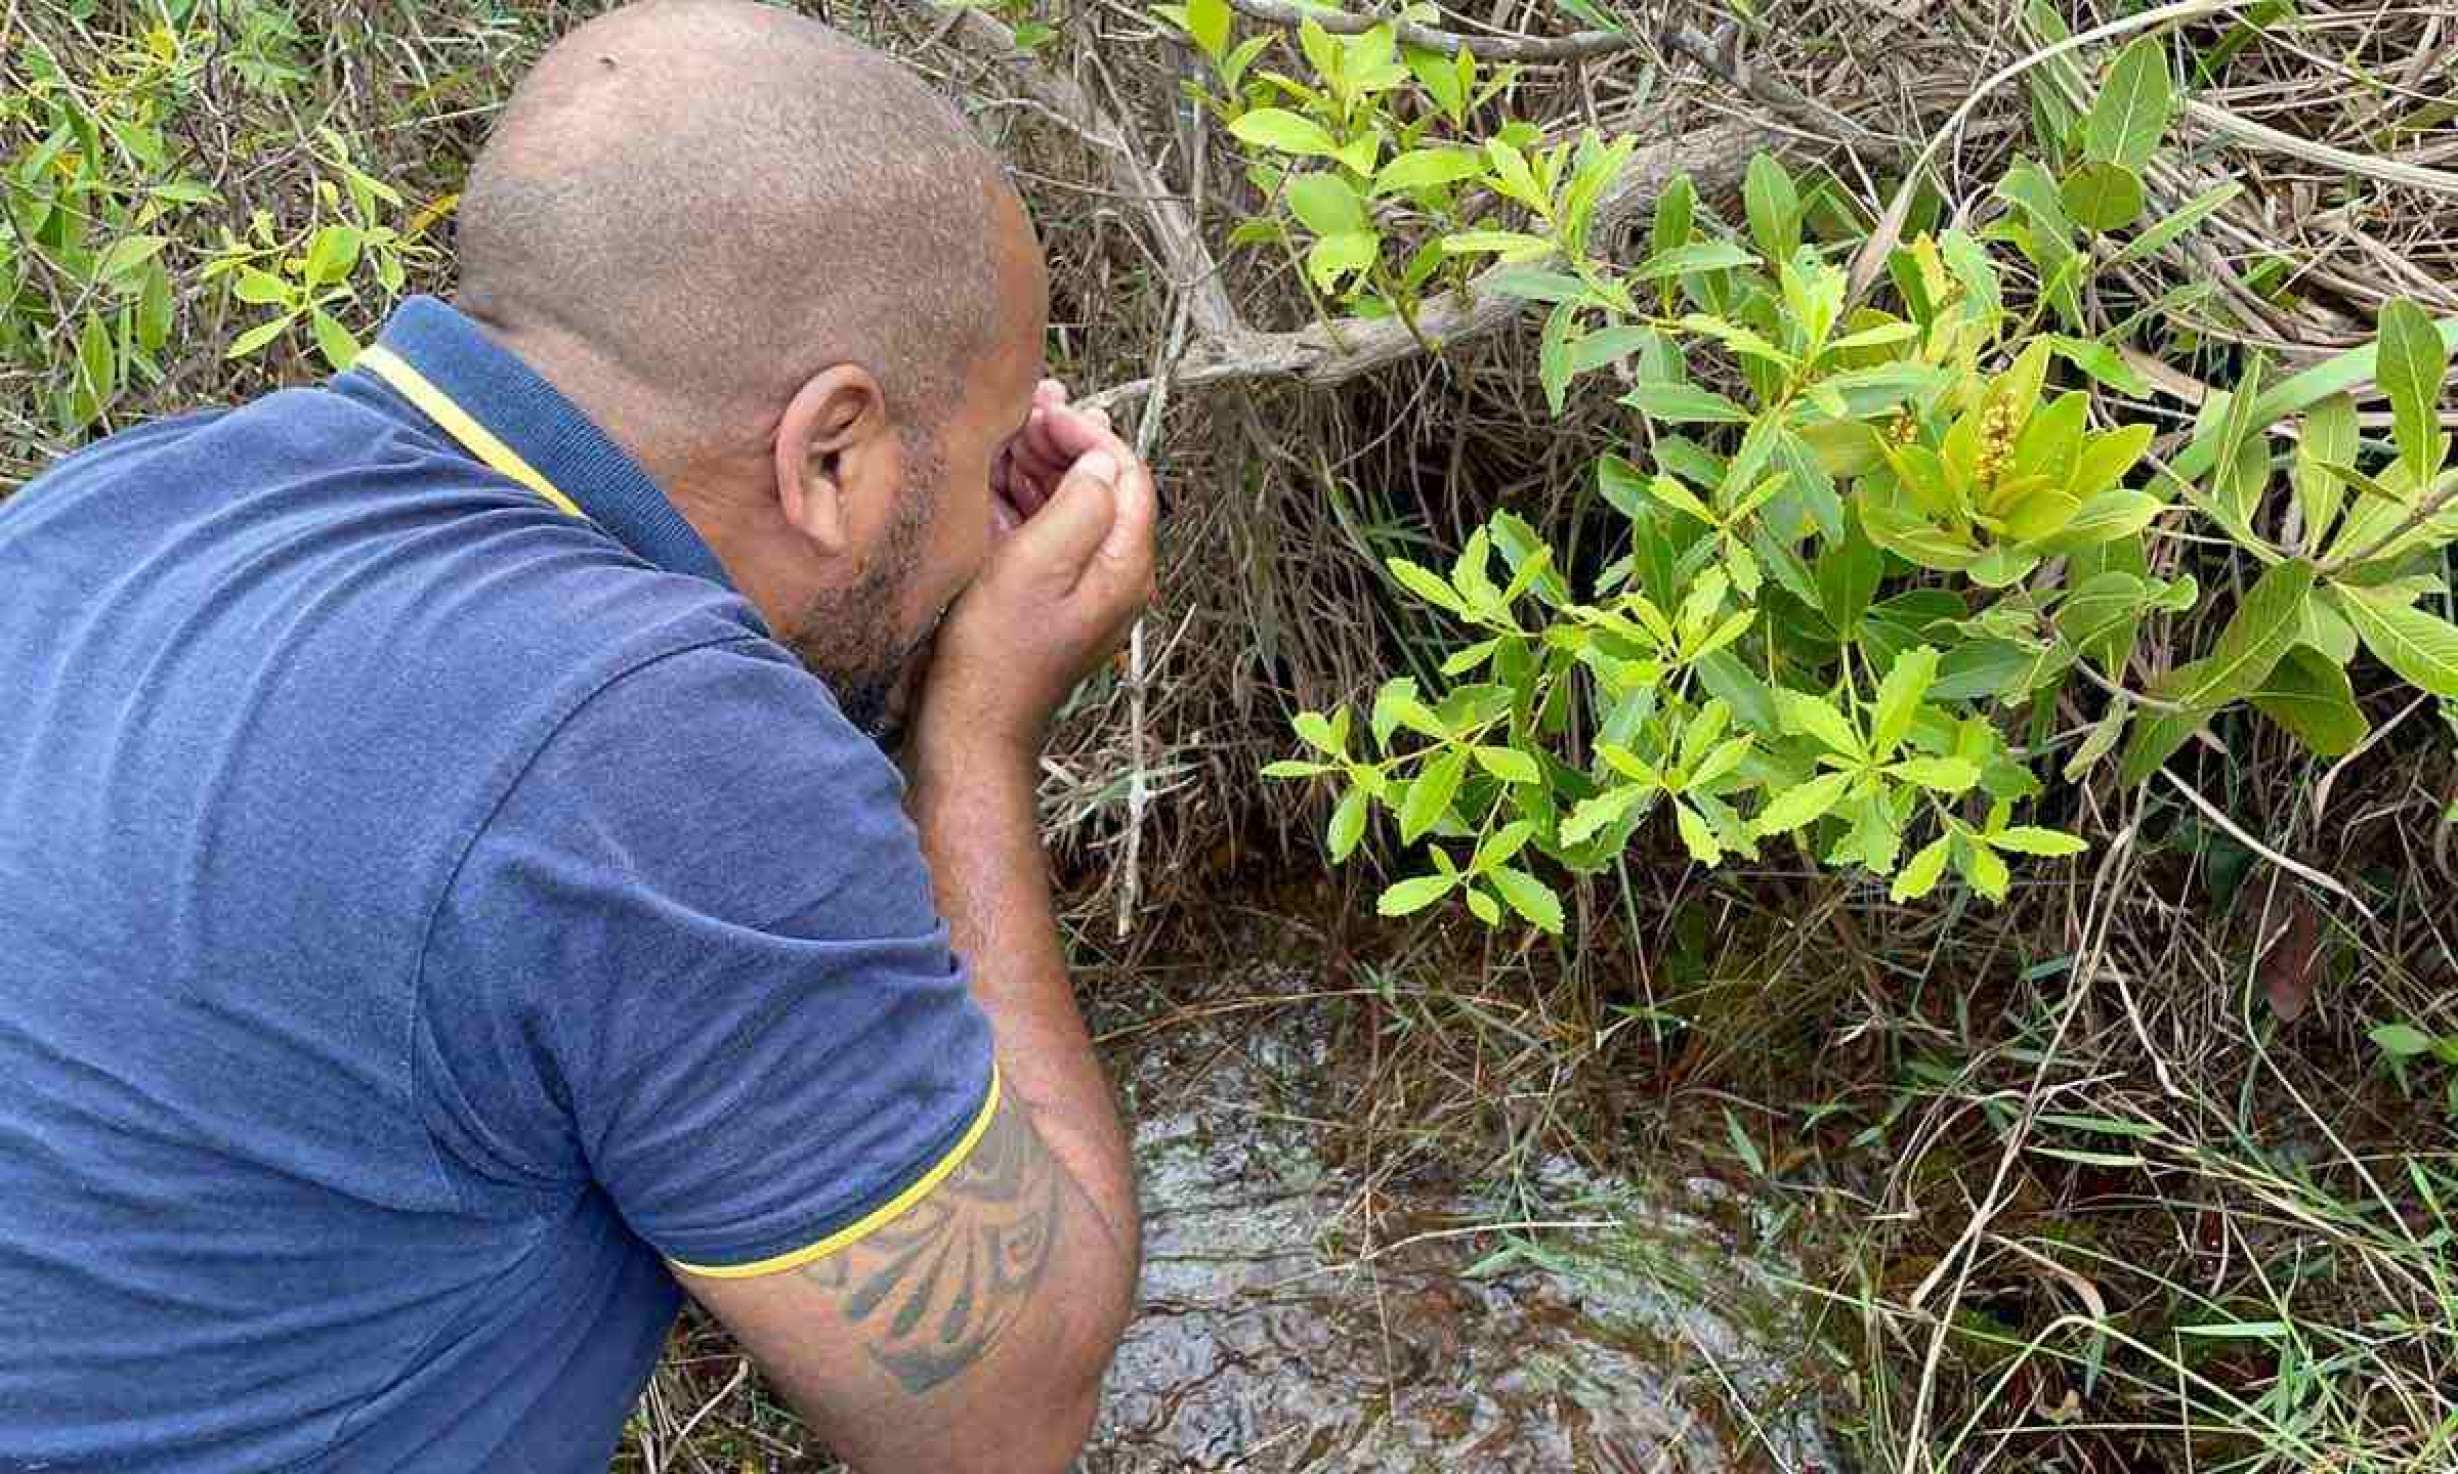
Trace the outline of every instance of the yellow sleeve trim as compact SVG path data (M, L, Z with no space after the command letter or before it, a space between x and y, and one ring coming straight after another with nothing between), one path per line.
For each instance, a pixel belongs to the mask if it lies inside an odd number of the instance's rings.
M987 1129L1000 1101L1001 1080L994 1064L984 1102L970 1125L944 1157L896 1195L853 1223L801 1248L744 1265L706 1266L670 1259L674 1267L696 1276L724 1279L750 1278L781 1272L816 1261L858 1242L911 1210L966 1161Z
M378 344L362 350L352 366L366 369L384 380L488 466L515 481L568 514L586 519L579 506L539 471L398 355Z

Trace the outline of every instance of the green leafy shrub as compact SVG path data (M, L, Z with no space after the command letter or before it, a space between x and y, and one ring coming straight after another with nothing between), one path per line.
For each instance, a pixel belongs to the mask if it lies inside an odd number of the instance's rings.
M1748 168L1740 226L1718 221L1685 180L1658 198L1644 260L1607 260L1587 236L1594 203L1627 156L1628 140L1535 146L1526 124L1479 118L1494 95L1473 60L1398 46L1386 25L1343 39L1300 27L1304 79L1270 70L1271 35L1232 44L1226 9L1209 0L1166 9L1210 61L1221 92L1195 89L1245 145L1268 212L1239 236L1300 243L1312 286L1352 316L1404 315L1464 280L1442 264L1492 254L1511 268L1485 284L1546 306L1539 374L1557 414L1573 381L1608 369L1622 378L1630 439L1596 458L1594 492L1620 519L1608 561L1574 569L1522 518L1495 514L1444 571L1389 559L1395 590L1440 615L1453 635L1434 690L1405 675L1384 683L1365 711L1301 712L1295 728L1310 752L1266 772L1336 785L1326 847L1345 860L1380 821L1426 862L1382 892L1380 910L1398 916L1455 896L1480 920L1563 929L1563 903L1531 856L1580 875L1613 868L1643 826L1663 823L1704 866L1784 848L1888 880L1898 900L1926 896L1951 872L1990 900L2008 894L2012 859L2080 853L2081 839L2021 818L2050 781L2074 782L2114 755L2122 783L2141 784L2216 714L2247 703L2323 758L2348 753L2369 731L2351 675L2363 650L2398 680L2458 699L2458 628L2448 622L2443 552L2458 534L2458 476L2437 418L2458 326L2394 301L2372 346L2273 384L2256 354L2175 446L2110 411L2103 390L2143 390L2122 349L2130 323L2090 336L2083 304L2095 271L2160 251L2226 198L2219 190L2144 228L2143 175L2175 106L2164 47L2147 37L2121 54L2089 108L2044 108L2048 161L2017 160L1998 189L2007 210L1983 229L1919 233L1886 253L1877 291L1854 293L1835 243L1809 239L1803 190L1770 156ZM2206 649L2173 648L2174 619L2207 598L2188 563L2210 575L2231 612ZM2364 436L2349 393L2372 382L2390 402L2390 440ZM2099 710L2079 733L2051 730L2067 689Z
M37 33L12 38L0 108L0 364L30 384L31 408L63 439L86 433L166 379L175 338L219 325L197 322L199 306L215 302L256 320L235 335L226 356L249 357L280 343L314 347L336 369L357 353L356 330L379 320L436 254L418 239L448 200L401 221L402 196L358 164L340 130L299 125L296 114L314 104L298 54L299 28L286 8L253 0L170 0L97 19L86 49L56 48ZM198 129L221 129L215 147L261 159L300 160L308 177L285 209L254 208L237 227ZM249 177L261 192L270 170Z

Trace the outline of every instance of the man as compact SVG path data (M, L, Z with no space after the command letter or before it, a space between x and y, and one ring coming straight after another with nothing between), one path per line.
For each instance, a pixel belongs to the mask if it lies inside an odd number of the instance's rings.
M1139 1230L1124 1142L1057 949L1031 798L1043 724L1150 597L1154 487L1131 451L1039 374L1046 284L1022 206L957 115L897 66L813 23L736 0L670 0L601 17L556 44L506 108L462 201L459 304L409 302L352 372L241 407L128 430L54 467L0 511L0 1137L0 1469L602 1471L685 1290L725 1322L830 1447L863 1471L1061 1470L1079 1448L1130 1304Z

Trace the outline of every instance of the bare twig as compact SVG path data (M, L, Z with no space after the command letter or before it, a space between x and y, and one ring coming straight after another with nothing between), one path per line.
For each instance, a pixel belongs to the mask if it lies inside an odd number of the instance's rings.
M2191 785L2164 767L2159 774L2177 789L2207 818L2263 859L2345 900L2369 920L2374 917L2370 908L2342 883L2325 873L2283 855L2250 834Z
M1128 813L1115 916L1116 935L1123 939L1131 930L1134 912L1141 896L1140 867L1142 833L1151 795L1147 726L1148 661L1145 618L1139 617L1131 627L1127 673L1131 751L1128 796ZM1154 366L1151 391L1143 403L1135 440L1137 455L1149 464L1158 447L1172 368L1185 346L1191 312L1189 297L1180 293L1170 307L1171 328Z

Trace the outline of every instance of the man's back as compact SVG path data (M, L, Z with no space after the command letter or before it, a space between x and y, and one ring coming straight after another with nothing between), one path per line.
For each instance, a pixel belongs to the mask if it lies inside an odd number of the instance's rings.
M725 1200L700 1177L755 1149L711 1140L736 1124L729 1066L774 1079L763 1037L863 1111L845 1151L899 1153L977 1115L987 1048L921 878L866 858L869 839L910 850L887 767L721 582L670 572L481 465L367 374L121 435L60 466L0 510L0 684L13 699L0 736L0 1166L0 1468L599 1468L680 1299L658 1251L695 1259L755 1253L821 1190L771 1172L759 1204ZM864 803L844 853L905 887L885 909L847 901L824 857L780 881L726 848L735 835L777 849L755 823L695 816L696 768L640 757L691 743L659 723L679 705L703 710L721 752L761 751L746 728L837 766L716 772L762 786L806 841L832 801ZM871 1008L972 1078L908 1111L827 1084L828 1040L893 1054L827 1010L858 974ZM849 928L915 952L911 991L834 959L797 977L797 957ZM728 975L701 978L690 927L724 933L707 946Z

